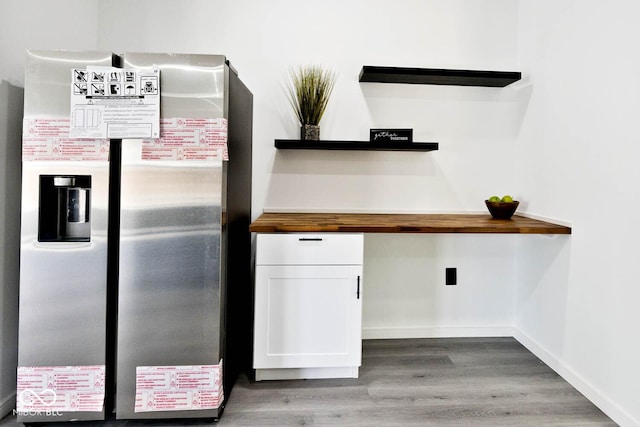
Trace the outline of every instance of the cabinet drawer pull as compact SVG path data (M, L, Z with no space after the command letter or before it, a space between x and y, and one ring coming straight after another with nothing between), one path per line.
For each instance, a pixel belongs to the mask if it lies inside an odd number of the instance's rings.
M357 276L357 299L360 299L360 276Z
M320 238L299 238L299 241L321 241L324 239Z

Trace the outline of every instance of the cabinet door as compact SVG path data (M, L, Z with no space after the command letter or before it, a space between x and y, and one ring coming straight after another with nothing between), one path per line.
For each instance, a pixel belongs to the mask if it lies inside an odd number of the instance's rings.
M256 266L256 291L254 357L254 369L274 368L327 367L360 367L361 359L362 266Z

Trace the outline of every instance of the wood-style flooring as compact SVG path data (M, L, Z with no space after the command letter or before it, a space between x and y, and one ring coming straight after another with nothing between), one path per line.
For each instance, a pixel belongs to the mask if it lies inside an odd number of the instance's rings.
M246 376L241 376L232 391L224 413L217 425L224 426L517 426L613 426L617 425L589 401L513 338L445 338L438 339L366 340L363 344L363 361L359 379L250 382ZM153 426L206 425L205 421L120 422L109 421L94 425L111 426ZM19 426L13 417L0 421L0 427Z

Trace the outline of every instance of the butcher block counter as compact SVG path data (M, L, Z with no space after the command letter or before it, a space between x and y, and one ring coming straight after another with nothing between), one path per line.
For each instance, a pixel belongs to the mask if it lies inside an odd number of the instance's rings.
M250 231L259 233L300 232L339 232L362 233L476 233L499 234L571 234L571 227L517 215L507 220L494 219L488 214L397 214L367 213L291 213L265 212L250 225Z

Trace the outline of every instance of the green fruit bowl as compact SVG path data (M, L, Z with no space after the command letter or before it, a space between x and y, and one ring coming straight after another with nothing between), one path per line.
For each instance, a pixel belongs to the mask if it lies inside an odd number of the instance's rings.
M493 202L485 199L485 203L490 213L494 219L510 219L515 212L519 204L519 201L507 202Z

